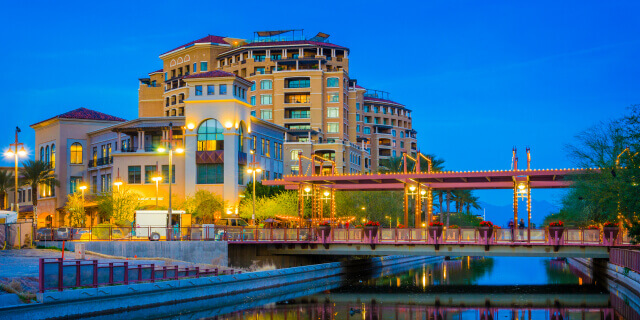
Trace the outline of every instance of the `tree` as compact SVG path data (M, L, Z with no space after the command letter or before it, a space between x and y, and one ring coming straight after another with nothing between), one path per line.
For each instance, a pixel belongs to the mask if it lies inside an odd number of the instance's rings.
M206 190L198 190L194 196L189 196L185 197L185 201L178 206L179 208L183 209L187 213L191 214L193 219L199 223L213 223L216 219L221 217L225 207L225 203L221 197Z
M23 166L20 171L21 179L21 185L31 187L32 195L32 201L34 208L37 208L39 186L48 186L52 188L61 184L57 179L56 175L50 165L51 164L38 160L29 160L23 163Z
M69 219L71 227L83 227L86 219L85 207L85 203L82 194L78 192L68 195L68 198L64 208L69 214Z
M285 191L284 186L267 186L263 185L260 181L256 181L256 198L261 197L271 197L279 194ZM249 182L246 186L244 192L244 197L243 201L248 201L252 200L253 186L253 182Z
M362 218L380 222L388 225L390 216L393 226L398 219L403 219L404 212L403 207L403 191L340 191L336 193L336 214L339 216L355 216L358 224ZM413 215L409 214L410 219L413 219Z
M391 157L384 159L380 160L380 164L378 170L378 171L382 173L396 173L403 172L404 164L403 158L401 157Z
M288 191L284 191L273 196L256 198L256 220L263 220L269 218L273 218L276 216L283 216L298 217L298 196L296 192ZM241 201L239 208L239 216L246 219L251 219L253 212L253 201Z
M612 222L622 222L629 231L629 235L640 241L640 199L637 195L640 175L640 158L636 157L640 149L640 106L631 106L630 114L621 119L600 123L577 135L575 143L567 147L569 155L575 164L587 170L585 174L576 175L572 177L574 183L571 189L563 198L560 212L547 217L546 221L557 218L574 225L581 226L597 223Z
M14 182L14 178L13 174L9 171L0 170L0 209L5 209L5 206L8 193L10 190L15 189Z
M121 187L120 191L114 190L113 191L101 194L97 199L98 207L98 214L105 220L114 220L116 224L124 226L129 226L134 220L135 211L140 208L142 203L139 199L141 195L137 192L125 187Z

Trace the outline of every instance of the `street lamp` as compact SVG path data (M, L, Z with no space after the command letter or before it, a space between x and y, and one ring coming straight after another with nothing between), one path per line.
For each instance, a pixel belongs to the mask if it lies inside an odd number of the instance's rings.
M252 195L252 204L253 208L252 217L252 224L255 224L255 211L256 191L256 173L261 173L262 169L255 166L255 162L252 168L247 169L247 172L253 176L252 184L253 188Z
M159 186L159 182L163 180L162 176L154 176L153 178L152 176L152 181L154 181L156 185L156 198L155 196L156 204L156 211L158 208L158 198Z
M15 141L12 145L11 143L10 146L6 153L5 153L7 157L14 157L15 165L15 170L14 177L15 181L14 198L14 205L16 212L19 212L18 203L18 195L17 197L18 189L18 158L26 156L27 154L23 143L19 143L18 138L18 134L22 131L16 126L15 133Z
M169 129L168 150L163 147L160 147L156 150L160 153L168 152L169 159L168 180L169 185L168 214L168 227L172 227L172 193L173 171L173 152L180 154L185 152L185 150L179 147L173 150L173 125L171 121L169 124Z

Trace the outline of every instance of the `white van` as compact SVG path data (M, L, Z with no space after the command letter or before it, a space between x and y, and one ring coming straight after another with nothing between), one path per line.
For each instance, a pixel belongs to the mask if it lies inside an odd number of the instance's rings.
M17 212L9 211L0 211L0 224L8 224L17 223L18 214Z
M166 239L167 236L168 210L137 210L135 219L136 229L136 237L147 238L153 241L157 241L161 239ZM191 225L191 214L186 214L184 211L172 210L172 220L175 224L177 222L181 228L190 227Z

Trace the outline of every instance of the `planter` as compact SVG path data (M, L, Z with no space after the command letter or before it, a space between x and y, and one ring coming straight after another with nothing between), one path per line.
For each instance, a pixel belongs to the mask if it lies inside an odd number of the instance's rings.
M331 226L329 225L325 226L318 226L317 229L318 237L320 237L323 242L325 242L329 239L331 231Z
M443 226L429 226L428 229L429 238L431 238L435 240L436 239L440 239L443 231ZM434 232L435 234L435 238L434 237Z
M372 240L377 238L378 228L378 226L366 226L364 227L365 237L369 238L369 240Z
M611 243L615 241L616 240L619 233L619 227L604 227L603 230L604 239L609 243Z
M480 227L478 228L479 234L481 239L486 241L486 240L491 238L492 237L494 228L492 227ZM485 235L486 233L486 237Z
M549 232L549 235L550 239L559 241L561 239L565 228L563 227L550 227L548 228Z

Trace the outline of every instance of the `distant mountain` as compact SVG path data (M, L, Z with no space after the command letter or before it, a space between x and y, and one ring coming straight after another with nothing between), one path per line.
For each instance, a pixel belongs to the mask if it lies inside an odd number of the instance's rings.
M497 205L480 202L482 209L473 211L474 213L482 216L484 212L483 209L486 210L486 220L492 221L494 224L505 227L508 223L510 219L513 219L513 205ZM543 200L538 200L532 199L531 212L531 221L540 227L545 216L551 213L557 212L560 208L550 202ZM527 218L526 202L520 200L519 204L518 217L524 219L526 224Z

